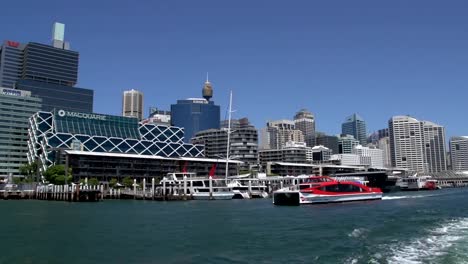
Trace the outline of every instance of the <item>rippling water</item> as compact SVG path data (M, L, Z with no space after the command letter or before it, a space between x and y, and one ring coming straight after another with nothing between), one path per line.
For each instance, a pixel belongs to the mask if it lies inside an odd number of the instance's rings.
M181 202L107 201L99 203L77 203L30 201L1 201L0 263L289 263L468 263L468 189L448 189L431 192L397 193L387 196L381 201L287 207L273 206L270 200L198 201Z

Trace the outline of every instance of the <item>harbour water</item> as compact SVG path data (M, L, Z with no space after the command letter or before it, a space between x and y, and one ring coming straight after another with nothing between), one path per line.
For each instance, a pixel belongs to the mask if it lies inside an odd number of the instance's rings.
M0 201L1 216L0 221L0 263L464 263L468 262L468 189L446 189L432 192L401 192L388 195L381 201L287 207L273 206L270 199L249 200L169 202L108 200L97 203L74 203L27 200L19 201Z

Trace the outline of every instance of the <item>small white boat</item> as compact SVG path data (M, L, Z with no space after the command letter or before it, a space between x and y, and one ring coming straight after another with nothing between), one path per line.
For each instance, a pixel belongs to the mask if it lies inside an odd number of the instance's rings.
M418 176L414 175L416 176L410 176L405 178L401 178L398 182L399 187L403 191L408 191L427 190L432 190L441 189L438 185L438 181L434 179L430 176Z
M268 196L267 190L267 186L258 183L258 180L254 179L237 179L232 180L227 186L233 189L234 195L233 199L241 199L262 198L267 198Z

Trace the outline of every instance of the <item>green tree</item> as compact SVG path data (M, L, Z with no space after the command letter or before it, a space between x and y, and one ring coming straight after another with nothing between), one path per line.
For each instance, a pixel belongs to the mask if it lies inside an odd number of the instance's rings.
M113 188L117 185L118 181L118 180L114 178L109 181L109 185L112 189Z
M88 185L93 185L91 186L99 185L99 180L96 178L90 178L88 181Z
M133 180L129 177L128 176L124 178L123 179L122 181L124 186L128 188L131 188L133 185Z
M61 185L65 184L66 180L65 173L65 166L63 165L55 165L51 166L45 171L43 176L45 177L47 181L53 184L60 185ZM71 182L72 178L71 171L71 167L68 172L67 182Z
M24 176L25 177L23 181L26 182L33 182L34 180L34 176L36 175L38 166L37 163L38 162L34 162L30 164L23 164L19 169L20 174Z

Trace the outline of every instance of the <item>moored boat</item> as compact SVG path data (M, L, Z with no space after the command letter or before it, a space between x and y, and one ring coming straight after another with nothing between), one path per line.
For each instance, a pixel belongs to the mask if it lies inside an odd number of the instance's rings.
M305 182L275 191L273 194L273 203L276 205L296 205L307 204L326 203L347 202L352 201L375 200L382 198L382 192L380 188L372 188L355 181L338 181L326 176L320 176L316 177L310 177Z
M399 185L401 190L404 191L409 191L428 190L433 190L440 189L440 186L438 186L438 181L430 176L410 176L405 178L401 178L397 185Z

